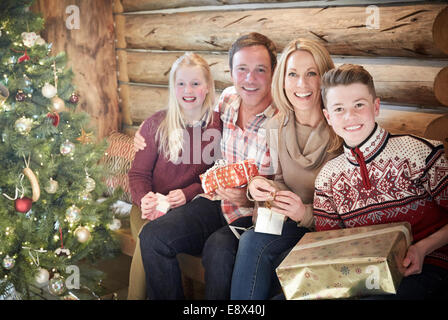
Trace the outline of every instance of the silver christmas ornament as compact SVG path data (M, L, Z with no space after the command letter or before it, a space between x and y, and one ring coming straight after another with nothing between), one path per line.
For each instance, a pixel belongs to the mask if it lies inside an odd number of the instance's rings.
M56 273L53 278L49 280L48 287L48 291L52 294L56 296L58 296L62 295L65 291L66 288L65 287L64 278L60 276L60 275Z
M71 142L67 140L61 144L60 149L60 153L65 156L69 155L73 155L75 150L75 145Z
M10 270L14 267L15 263L15 259L11 257L8 255L6 255L2 262L2 265L5 269Z
M66 218L69 223L75 223L81 220L81 210L77 207L75 205L71 205L66 211Z
M22 117L17 120L16 121L14 127L17 132L23 135L27 135L31 131L33 122L33 120L28 118Z

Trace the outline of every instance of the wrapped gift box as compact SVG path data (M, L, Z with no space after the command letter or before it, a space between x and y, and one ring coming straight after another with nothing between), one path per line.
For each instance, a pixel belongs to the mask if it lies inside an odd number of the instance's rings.
M272 234L281 236L284 222L286 220L286 216L282 214L276 212L270 208L266 207L259 207L257 211L257 216L255 226L255 232Z
M202 187L205 193L212 194L217 188L231 188L245 186L251 178L258 175L258 169L253 159L248 159L237 163L229 164L222 160L216 162L214 166L206 171L205 173L200 175Z
M410 224L406 222L395 223L319 232L310 232L305 235L276 269L286 299L327 299L344 298L382 294L395 294L402 277L403 270L402 262L412 241L412 237Z

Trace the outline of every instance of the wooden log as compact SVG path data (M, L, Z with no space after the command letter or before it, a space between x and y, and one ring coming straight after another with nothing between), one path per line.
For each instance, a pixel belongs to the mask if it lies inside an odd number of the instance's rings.
M333 58L336 65L347 63L361 64L373 75L378 95L386 102L402 104L410 104L426 106L443 106L442 101L436 99L433 88L436 77L445 61L424 61L412 59L363 59L346 57L339 58ZM128 51L126 55L121 54L122 50L118 50L120 59L119 66L127 64L128 78L130 82L163 85L167 85L170 68L172 64L184 52L140 52ZM227 54L200 53L209 64L215 81L216 89L223 89L232 85ZM447 94L447 90L440 90L441 94ZM120 79L122 74L120 66Z
M151 10L167 9L176 8L188 7L207 6L218 6L236 4L263 3L271 3L294 2L294 0L173 0L169 1L163 0L122 0L123 12L129 12Z
M55 55L64 50L68 57L68 66L73 69L75 76L73 82L80 97L78 108L91 114L90 129L96 130L96 138L101 139L107 136L110 132L119 130L122 121L119 112L117 88L116 63L114 41L114 24L112 12L112 1L52 0L36 0L31 10L41 13L46 22L45 27L41 35L48 42L53 43L52 54ZM74 10L69 10L69 15L66 11L69 5L75 5L79 10L79 25L76 24L76 19L72 20L78 13Z
M378 6L380 19L379 29L370 29L366 27L370 15L364 6L314 8L300 8L236 11L208 11L165 14L144 14L126 15L126 48L140 48L166 50L191 50L226 51L235 40L244 33L255 31L262 33L274 40L280 50L293 38L302 37L316 39L326 46L330 53L336 55L436 57L448 56L435 46L432 34L433 23L437 16L446 6L442 4L418 4L408 5ZM182 32L178 32L173 26L182 26ZM439 31L444 34L448 29Z
M435 95L439 102L445 105L446 106L448 106L448 67L446 67L441 70L440 71L437 75L434 82L434 91Z
M445 153L445 154L448 159L448 114L446 114L442 116L435 119L429 123L424 133L424 137L430 139L442 141L444 143Z
M424 136L427 125L436 118L442 115L438 113L420 112L417 110L406 110L406 108L395 107L395 108L381 106L379 117L377 117L377 122L391 133L394 134L411 134L419 136Z
M128 85L120 84L120 91L127 87L129 100L129 109L131 118L133 124L139 124L152 115L156 112L166 107L168 99L168 89L164 87L156 87L144 86Z
M434 22L432 31L433 33L433 38L436 45L439 48L448 55L448 31L447 33L448 27L448 7L447 7L439 13Z
M383 106L380 110L380 114L378 118L378 122L392 133L397 134L413 134L423 136L427 126L431 121L440 116L440 113L433 113L420 111L416 108L406 108ZM165 87L159 87L128 85L122 85L119 87L129 86L129 105L131 110L133 125L138 125L143 121L161 109L165 108L169 90ZM215 94L219 97L220 91Z
M126 56L127 60L121 59L119 61L119 65L127 63L128 77L130 82L164 85L168 85L169 73L173 62L185 52L138 52L128 51ZM199 53L208 63L215 81L216 88L222 89L232 84L228 63L228 56L225 54Z

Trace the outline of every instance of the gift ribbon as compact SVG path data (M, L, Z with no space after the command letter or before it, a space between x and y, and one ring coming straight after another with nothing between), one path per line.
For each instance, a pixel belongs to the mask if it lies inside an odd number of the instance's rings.
M322 246L335 244L337 243L359 239L388 233L393 232L402 232L405 236L407 244L407 247L409 247L412 241L411 239L411 235L408 228L403 225L398 225L393 227L370 231L364 233L351 235L335 238L304 244L298 245L293 248L292 251L300 250L318 247Z

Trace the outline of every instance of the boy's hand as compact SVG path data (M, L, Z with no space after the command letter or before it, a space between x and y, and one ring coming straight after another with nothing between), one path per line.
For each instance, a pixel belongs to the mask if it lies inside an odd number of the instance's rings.
M416 274L420 274L422 270L424 258L425 256L424 252L416 245L411 245L408 249L407 253L403 261L403 266L405 269L404 276L406 277L410 275Z

